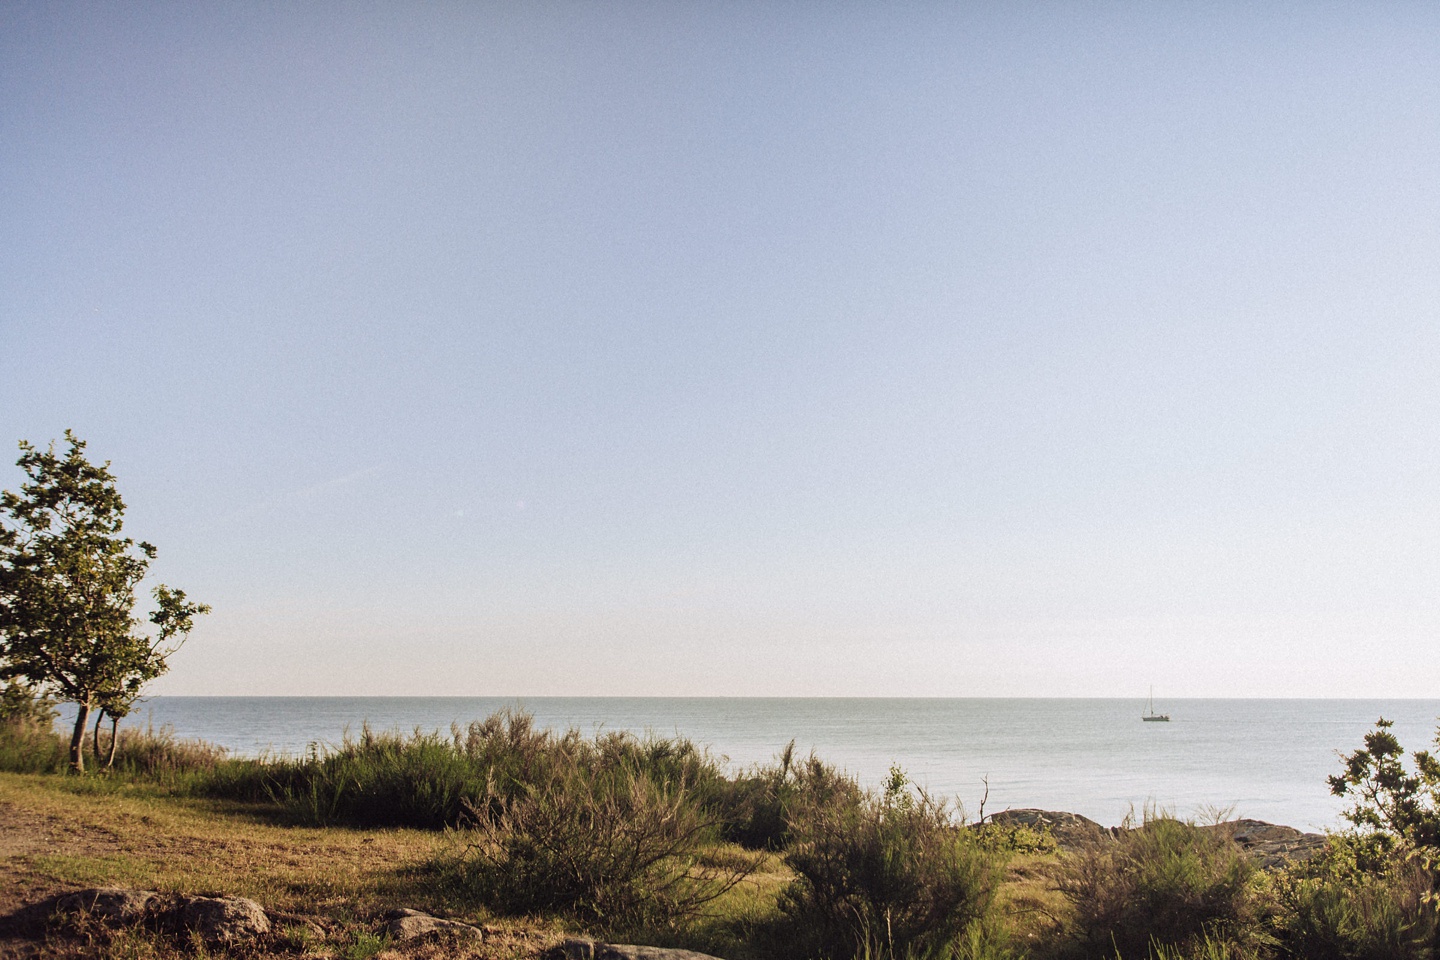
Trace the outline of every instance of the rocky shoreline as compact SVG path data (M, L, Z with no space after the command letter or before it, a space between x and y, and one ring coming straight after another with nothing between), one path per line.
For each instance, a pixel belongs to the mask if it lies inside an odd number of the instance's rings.
M1307 859L1321 850L1326 842L1323 834L1303 832L1293 827L1247 818L1202 825L1199 829L1224 835L1239 845L1265 869L1280 867L1290 863ZM1051 835L1062 849L1070 850L1114 839L1122 835L1127 827L1106 827L1079 814L1030 808L1005 810L985 818L988 822L1001 825L1024 826Z

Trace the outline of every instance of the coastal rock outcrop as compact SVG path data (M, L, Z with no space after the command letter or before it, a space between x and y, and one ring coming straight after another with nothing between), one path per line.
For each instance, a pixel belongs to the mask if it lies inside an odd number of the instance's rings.
M1292 862L1303 861L1321 851L1325 844L1325 837L1317 833L1306 833L1292 827L1245 818L1200 828L1227 834L1265 869L1280 867Z
M606 943L580 939L568 939L545 953L545 960L720 960L713 956L683 949Z
M1292 827L1247 818L1198 827L1202 830L1221 833L1234 841L1264 869L1271 869L1307 859L1322 850L1325 844L1325 836L1315 833L1306 833ZM1003 811L988 818L990 822L1002 825L1022 825L1038 831L1048 831L1062 849L1071 849L1116 838L1124 831L1123 827L1105 827L1087 817L1069 812L1024 808Z
M1071 848L1107 839L1113 836L1113 830L1079 814L1061 811L1050 811L1034 808L1022 808L1002 811L987 818L992 823L1004 826L1024 826L1042 832L1048 832L1062 848Z

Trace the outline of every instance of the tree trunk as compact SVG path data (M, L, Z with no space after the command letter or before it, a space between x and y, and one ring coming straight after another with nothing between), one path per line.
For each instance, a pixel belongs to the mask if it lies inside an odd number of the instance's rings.
M102 708L97 710L92 740L93 753L98 763L101 754L99 736L99 731L105 715L105 710Z
M70 755L70 768L74 773L84 773L84 760L83 756L84 738L92 704L87 700L78 704L77 715L69 749Z
M106 763L106 770L113 768L113 763L116 755L116 751L118 740L118 717L112 717L112 733L108 757Z

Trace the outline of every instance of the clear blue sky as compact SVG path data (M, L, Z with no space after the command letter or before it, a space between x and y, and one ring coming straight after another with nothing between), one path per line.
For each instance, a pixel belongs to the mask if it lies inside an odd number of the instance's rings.
M132 533L159 545L158 576L215 606L155 691L202 694L1145 695L1434 696L1440 685L1440 7L1434 4L440 3L11 4L0 9L0 440L50 440L72 426L118 474ZM5 454L0 487L20 483Z

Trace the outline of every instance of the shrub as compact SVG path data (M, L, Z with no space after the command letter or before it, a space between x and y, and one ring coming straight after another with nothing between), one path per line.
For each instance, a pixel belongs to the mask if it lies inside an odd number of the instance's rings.
M795 812L832 804L857 803L861 797L861 790L854 779L843 775L813 755L797 763L794 757L795 743L792 739L773 765L755 768L730 779L720 778L705 784L704 803L721 820L724 839L751 849L777 851L787 846L792 837Z
M1417 960L1434 956L1440 919L1431 895L1432 876L1416 859L1384 851L1370 837L1353 835L1332 836L1324 852L1275 876L1271 885L1277 936L1285 955L1310 960Z
M1093 956L1132 958L1146 957L1156 947L1193 947L1209 937L1244 942L1258 933L1258 909L1249 884L1255 868L1229 837L1165 815L1149 815L1140 827L1123 832L1113 843L1097 845L1079 854L1061 879L1060 890L1073 906L1075 933L1080 946Z
M735 886L755 868L751 858L729 858L719 867L713 857L702 864L700 854L716 840L717 823L702 812L685 780L661 782L629 758L611 755L609 761L592 767L576 762L553 768L544 782L526 784L515 796L489 795L481 805L468 805L474 821L466 833L466 845L460 856L440 868L463 896L472 896L506 912L561 911L614 927L666 923L698 913L707 904Z
M659 783L686 783L688 796L700 797L699 784L711 795L723 777L717 762L688 739L642 738L613 731L588 740L572 729L561 734L535 728L532 716L520 711L503 711L464 727L454 726L449 737L428 733L377 733L364 726L359 738L346 738L339 747L327 750L313 748L308 758L231 762L216 770L202 789L212 796L277 802L304 821L313 823L438 828L459 825L470 809L488 818L502 814L507 803L536 785L551 783L563 770L598 770L624 765Z
M795 743L792 739L773 765L756 767L733 778L720 781L715 785L707 804L721 819L724 839L752 849L778 851L786 844L789 832L786 810L793 798L795 783L793 764Z
M416 733L408 737L393 733L375 733L366 727L357 741L347 741L339 750L313 759L288 772L283 781L277 777L276 797L307 821L321 824L342 823L364 826L399 825L437 829L459 821L465 799L485 792L485 775L439 735Z
M14 772L31 773L57 772L64 769L68 760L66 743L53 731L52 724L57 712L53 701L25 683L12 680L0 687L0 769Z
M58 716L55 701L22 680L7 680L0 690L0 727L14 729L23 728L46 733L51 732L54 719Z
M1345 758L1345 772L1328 778L1332 793L1338 796L1352 796L1356 803L1344 816L1359 830L1377 834L1390 843L1397 843L1416 850L1440 851L1440 779L1440 760L1426 751L1417 751L1412 756L1414 771L1407 769L1403 761L1404 751L1390 729L1393 724L1382 717L1364 739L1364 747Z
M895 768L883 794L862 793L848 778L825 777L825 787L805 793L792 819L793 841L784 856L799 877L781 896L790 938L797 947L832 957L938 955L953 949L968 932L975 941L990 913L999 881L998 860L975 843L946 805L910 788L902 772Z

